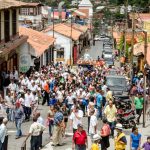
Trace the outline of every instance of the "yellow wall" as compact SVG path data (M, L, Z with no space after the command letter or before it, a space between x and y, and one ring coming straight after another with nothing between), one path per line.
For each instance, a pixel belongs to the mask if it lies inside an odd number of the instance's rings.
M150 21L144 21L144 29L148 31L146 32L149 32L150 34Z

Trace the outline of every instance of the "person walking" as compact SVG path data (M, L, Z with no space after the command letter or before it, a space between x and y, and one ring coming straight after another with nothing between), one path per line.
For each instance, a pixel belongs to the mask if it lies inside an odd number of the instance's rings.
M73 127L73 132L74 134L77 129L78 124L81 123L82 123L83 113L83 111L78 109L80 108L78 106L74 106L73 110L70 116L71 123L71 127Z
M44 95L42 104L43 106L46 102L47 100L47 107L49 104L49 95L50 91L49 86L49 81L47 80L44 86Z
M64 122L65 126L64 131L64 138L65 136L65 130L67 126L69 113L69 109L67 107L65 103L64 103L61 109L62 112L64 117Z
M32 96L32 95L29 89L28 88L26 95L25 93L24 106L25 106L24 109L25 116L25 120L29 121L30 120L31 110Z
M87 147L88 149L88 144L86 131L84 130L83 129L83 125L82 124L78 124L77 127L78 127L73 136L72 145L72 150L86 150Z
M150 136L148 136L147 139L147 141L143 144L141 149L148 150L150 150Z
M90 150L100 150L100 149L99 145L101 137L97 134L96 133L93 137L93 142ZM103 149L102 148L102 150L103 150Z
M111 136L114 137L114 130L116 118L117 108L116 110L115 104L114 106L112 101L109 101L109 105L107 105L104 111L104 113L108 122L109 125L111 129Z
M27 135L25 142L27 140L30 135L31 137L30 144L31 150L39 150L40 146L40 136L42 132L43 134L43 132L46 128L41 124L37 122L37 117L33 117L33 122L30 127L28 137Z
M62 144L62 133L64 123L63 125L63 118L64 120L63 115L60 111L60 108L58 106L54 106L54 122L53 137L53 142L52 146L61 146Z
M111 130L109 125L107 124L107 120L105 119L103 119L103 125L100 132L101 138L101 149L104 150L108 150L106 149L110 147L109 139L110 133L111 135Z
M91 137L92 140L93 136L93 135L97 134L97 127L98 121L96 116L95 115L95 110L92 110L90 113L91 118L90 116L90 122L89 133Z
M139 122L143 109L144 99L142 93L141 93L137 94L137 95L134 99L135 108L136 110L136 114L138 115L137 120L137 124L139 124Z
M93 102L89 102L89 104L87 108L87 112L88 120L88 134L89 132L90 123L91 113L90 112L94 110L95 110L95 117L97 114L97 109L95 108L95 104Z
M20 138L22 135L21 125L22 125L24 115L23 108L21 106L20 102L16 102L15 106L16 105L15 107L14 114L16 128L17 130L16 135L16 139Z
M41 116L40 112L38 112L36 113L37 121L38 123L44 126L44 120ZM41 132L40 135L40 141L39 139L40 143L40 148L42 148L42 138L43 132Z
M116 127L115 128L117 132L117 136L115 138L115 150L125 150L126 148L127 142L125 134L122 132L123 128L122 129L122 124L118 124L120 123L116 124Z
M97 88L96 101L97 111L98 111L97 116L98 120L100 117L102 120L102 98L101 91L98 89Z
M0 119L0 150L7 150L8 140L7 128L6 125L8 121L7 118L2 119L4 118L2 116Z
M138 128L137 127L133 127L132 129L132 133L130 135L130 149L133 150L140 150L141 142L141 135L138 131Z
M52 105L50 105L50 108L47 115L47 124L49 128L49 133L50 139L52 136L52 131L53 127L54 123L53 125L54 121L54 106Z

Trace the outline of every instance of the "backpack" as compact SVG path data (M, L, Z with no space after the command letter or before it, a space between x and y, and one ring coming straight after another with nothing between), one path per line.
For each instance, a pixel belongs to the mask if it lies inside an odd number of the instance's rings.
M102 127L101 132L102 137L109 136L111 134L111 130L109 125L107 124L106 124Z

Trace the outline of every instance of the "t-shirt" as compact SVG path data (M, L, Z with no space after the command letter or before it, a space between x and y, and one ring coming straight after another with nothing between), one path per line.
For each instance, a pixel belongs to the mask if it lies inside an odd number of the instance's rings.
M147 142L143 144L142 148L144 148L144 150L150 150L150 143Z
M81 118L79 119L75 116L74 112L71 113L70 118L73 122L73 128L76 129L77 129L78 124L82 123L83 113L83 111L82 110L78 110L77 115L77 116Z
M141 134L136 135L132 133L131 132L130 137L132 140L132 147L134 148L138 148L139 147L139 143L141 138Z
M68 104L73 104L73 97L71 96L67 96Z
M102 95L101 94L97 94L96 97L96 105L99 107L103 106L102 105Z
M81 133L77 130L74 134L73 136L73 140L75 144L80 145L84 145L85 144L87 139L87 135L85 131L83 131L85 130L81 131Z
M115 121L115 117L117 112L117 110L114 104L111 108L109 105L107 105L104 111L104 115L105 114L108 121L110 122L114 122Z
M93 143L91 147L91 150L100 150L99 146L97 145L99 144Z
M90 122L89 133L91 134L95 134L95 127L97 124L97 117L94 115L93 114L90 118Z
M144 98L143 100L143 98L135 97L134 102L136 110L137 109L143 109Z
M26 92L25 97L24 101L25 99L24 103L26 107L31 107L30 104L31 106L32 100L33 99L31 94L27 94Z
M45 130L45 127L41 124L37 122L33 122L35 123L31 124L29 131L29 134L30 132L32 136L39 136L41 132Z

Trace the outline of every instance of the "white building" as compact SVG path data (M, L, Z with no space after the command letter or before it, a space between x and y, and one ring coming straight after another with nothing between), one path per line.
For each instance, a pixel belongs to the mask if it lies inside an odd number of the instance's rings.
M20 24L29 24L34 27L37 27L42 25L42 6L44 6L40 3L26 3L26 5L24 7L20 8L19 13L19 20Z
M54 52L54 62L62 62L66 64L70 64L70 62L72 63L76 63L79 53L79 45L76 43L79 43L79 39L82 34L83 33L78 30L75 30L73 27L71 30L71 26L69 26L61 23L54 26L54 28L51 26L50 26L43 32L46 33L48 35L54 35L55 39L56 39L55 44L55 48L56 50ZM71 31L72 29L72 33Z
M55 39L50 36L47 35L41 32L28 28L23 27L19 27L19 34L22 35L28 36L28 39L26 43L21 46L20 57L20 68L19 68L21 72L25 72L26 69L27 70L28 70L30 66L34 66L38 68L44 66L42 65L47 65L52 62L53 62L53 57L54 59L53 52L53 46ZM25 70L23 69L25 68Z

